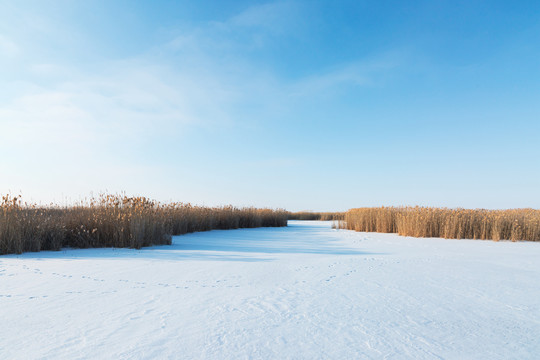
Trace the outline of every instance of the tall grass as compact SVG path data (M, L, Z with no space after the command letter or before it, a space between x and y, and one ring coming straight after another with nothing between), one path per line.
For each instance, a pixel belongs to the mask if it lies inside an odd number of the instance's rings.
M457 209L422 207L382 207L378 208L362 208L352 209L346 212L344 221L339 225L343 228L359 231L372 232L397 233L404 236L423 237L438 237L452 239L513 240L540 241L540 210L528 209L495 210L475 209Z
M334 220L344 220L345 212L314 212L304 211L302 212L288 212L288 220L321 220L325 221Z
M192 232L216 229L229 229L268 226L287 226L287 213L283 210L240 208L230 206L218 207L203 207L180 203L163 204L143 197L131 197L115 195L104 195L81 202L72 206L60 207L52 205L45 207L22 203L20 196L5 195L0 203L0 254L16 253L45 250L58 250L64 247L89 248L94 247L122 247L139 248L152 245L171 244L171 236Z

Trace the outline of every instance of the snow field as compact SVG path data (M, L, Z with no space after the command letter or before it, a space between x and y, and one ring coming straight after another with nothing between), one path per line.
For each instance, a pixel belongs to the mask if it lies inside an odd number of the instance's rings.
M142 249L87 249L0 256L0 359L176 359L180 358L231 359L381 359L535 359L540 350L540 244L528 242L503 242L407 238L389 234L361 233L331 229L331 222L291 221L288 228L262 228L203 232L174 237L172 246L161 246Z

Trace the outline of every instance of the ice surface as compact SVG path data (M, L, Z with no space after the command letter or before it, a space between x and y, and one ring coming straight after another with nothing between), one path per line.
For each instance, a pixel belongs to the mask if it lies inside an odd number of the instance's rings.
M528 242L503 242L407 238L389 234L360 233L331 229L330 222L291 221L289 227L215 231L190 234L173 238L173 245L141 249L87 249L0 256L0 359L170 359L185 358L230 359L357 359L361 358L432 359L534 359L540 355L540 244Z

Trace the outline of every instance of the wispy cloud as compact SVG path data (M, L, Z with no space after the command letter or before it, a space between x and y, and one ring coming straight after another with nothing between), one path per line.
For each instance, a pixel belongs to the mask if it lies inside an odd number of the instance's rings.
M289 87L291 95L298 96L313 96L319 94L323 95L328 93L328 91L335 91L341 89L350 89L350 87L379 87L383 86L388 76L394 72L396 68L402 65L405 57L403 53L399 51L378 54L378 55L348 63L334 65L332 69L314 74L294 81Z
M201 51L209 51L216 55L227 51L227 57L234 53L239 54L243 51L248 51L255 48L262 48L270 42L278 41L281 36L294 37L296 33L303 32L304 23L300 21L302 8L300 4L295 2L275 2L252 6L223 21L210 21L191 28L185 28L178 30L179 34L167 45L170 50L189 52L201 55Z
M214 80L208 80L201 83L201 79L186 72L180 73L168 68L126 63L110 63L104 72L90 74L66 69L62 77L63 81L45 86L28 85L28 93L11 99L0 108L0 138L4 146L18 144L21 139L31 139L35 143L54 143L68 145L75 143L88 142L88 146L94 146L97 142L103 144L121 141L127 144L143 141L149 137L182 137L182 130L187 126L205 127L215 125L220 119L226 121L227 112L225 108L229 100ZM61 73L62 69L50 66L37 66L38 71Z
M338 65L325 72L316 72L307 77L291 79L282 76L248 54L253 48L263 47L297 26L298 8L296 4L280 2L251 7L221 22L209 22L178 30L175 36L137 55L119 59L107 59L86 64L68 64L25 57L25 71L20 78L4 84L18 91L0 91L0 152L18 152L17 157L4 160L16 168L17 178L10 183L24 180L28 186L40 187L32 181L27 168L59 173L72 169L80 174L80 184L99 184L101 179L92 168L106 169L109 179L100 183L115 185L113 178L126 189L132 178L143 179L148 176L149 166L154 173L170 171L176 164L170 161L160 170L150 161L141 161L141 156L164 143L183 142L192 131L225 131L243 126L256 127L260 124L276 121L276 114L288 113L292 119L299 99L323 95L345 86L374 86L380 74L391 70L394 65L388 56ZM273 168L291 168L300 160L277 157L268 157L259 162ZM0 38L0 51L7 49L14 55L18 49L6 38ZM88 190L99 190L104 188L88 185ZM25 162L15 164L17 158Z
M104 62L99 69L77 69L55 64L30 64L27 69L37 78L37 83L28 86L31 92L5 101L0 111L0 137L6 145L19 141L4 134L16 132L20 138L48 141L66 145L76 142L100 143L104 144L122 139L128 143L135 143L151 136L180 136L187 126L207 127L233 123L242 117L238 109L239 104L261 104L267 108L280 101L286 107L287 96L308 97L326 93L344 86L374 86L382 75L396 66L396 56L389 55L338 65L328 71L293 80L282 79L276 74L261 70L257 65L231 50L225 60L222 56L223 48L212 47L209 42L218 42L221 36L216 36L217 26L242 33L241 27L258 27L263 32L275 32L276 19L282 19L294 13L294 3L273 3L249 8L221 23L208 23L185 31L174 39L134 58ZM223 35L232 46L243 46L238 38ZM179 58L175 53L180 49L183 55Z
M274 2L250 7L238 14L232 17L224 24L228 26L262 29L270 32L274 34L284 34L291 31L291 28L298 24L298 19L301 14L301 7L299 3L289 2Z
M93 128L106 129L113 134L122 131L131 131L133 136L144 136L157 127L167 133L187 125L205 126L234 121L238 104L272 102L287 96L311 96L344 86L374 86L383 73L396 66L395 57L386 56L337 65L333 69L298 79L285 79L267 69L262 69L257 61L252 61L237 49L246 46L246 36L251 42L254 32L264 37L291 30L299 16L299 4L292 2L275 2L251 7L221 22L209 22L185 29L171 41L154 47L136 57L122 60L106 61L97 68L71 68L58 64L30 63L27 71L35 78L32 93L8 100L0 111L3 129L18 123L36 123L49 121L80 122L89 130ZM17 51L15 45L5 37L0 37L0 49L13 53Z

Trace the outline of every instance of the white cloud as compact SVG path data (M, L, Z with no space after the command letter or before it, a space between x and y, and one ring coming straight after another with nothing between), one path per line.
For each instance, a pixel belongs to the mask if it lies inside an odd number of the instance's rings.
M231 26L259 28L276 33L284 33L290 30L291 25L295 24L299 15L299 5L292 2L274 2L250 7L230 19L225 23Z
M166 133L187 125L203 126L216 123L221 119L225 121L226 107L230 97L222 88L218 81L210 78L204 79L188 72L178 72L166 67L156 67L126 62L108 63L106 70L93 74L79 72L50 65L38 66L38 70L53 71L63 81L45 86L30 85L28 93L6 102L0 110L0 126L3 130L0 135L4 141L9 141L4 134L12 128L27 128L26 135L30 135L37 123L63 124L65 131L56 131L58 139L71 137L70 128L66 123L86 124L84 132L92 135L92 129L109 130L115 135L126 133L143 137L154 134Z
M146 141L150 137L181 137L185 127L216 127L242 121L242 109L254 105L260 109L269 109L276 104L287 107L287 96L308 97L346 86L371 86L378 81L378 76L395 66L394 57L385 55L379 58L339 66L330 71L291 81L281 79L275 74L263 71L254 63L232 51L224 58L221 53L225 49L209 46L210 42L218 42L225 37L232 47L243 45L235 37L216 36L216 27L225 27L233 31L246 27L259 27L266 31L276 24L287 23L296 9L294 3L272 3L252 7L218 25L212 23L186 31L170 43L158 46L150 52L131 59L104 62L97 70L68 68L52 63L29 64L30 73L36 79L27 93L1 99L3 104L0 110L0 148L26 143L84 147L94 147L96 143L105 148L124 141L128 147ZM181 56L174 54L177 49L184 49ZM0 44L10 42L0 37Z
M115 64L109 63L107 69L98 74L81 73L71 69L65 70L60 78L70 80L44 86L28 85L25 94L2 100L0 111L0 168L7 169L0 180L0 192L22 189L23 193L41 199L48 199L50 193L56 196L62 193L77 196L92 190L127 191L152 195L148 189L152 189L156 182L164 181L181 160L177 154L163 153L155 156L155 148L163 148L163 144L186 141L186 134L196 127L219 127L220 123L229 121L230 112L226 108L230 100L217 81L200 79L196 74L179 73L166 68L156 68L129 63Z
M25 86L17 85L17 91L0 91L0 154L11 154L0 160L2 165L11 165L11 175L0 180L0 187L20 183L23 189L61 189L74 189L71 193L85 193L90 190L136 189L155 182L155 173L167 177L167 171L178 165L172 154L164 154L164 168L140 160L141 150L160 146L164 142L183 142L185 134L195 129L216 131L237 126L257 127L258 123L267 123L284 114L295 114L298 97L309 98L343 86L370 86L377 81L377 76L392 67L386 58L341 65L330 71L295 80L284 79L272 71L261 69L260 62L252 59L239 50L263 44L269 38L294 25L294 6L286 2L253 7L221 23L211 23L186 30L170 43L157 45L147 52L133 58L67 67L53 62L36 62L26 58ZM274 167L291 167L295 160L278 158L264 164ZM33 173L56 174L48 179L33 178ZM294 106L289 98L291 94L296 96ZM5 83L8 90L13 83Z
M403 56L401 53L387 53L351 63L339 65L329 71L316 74L300 79L290 84L289 89L290 94L296 96L310 96L318 94L324 94L328 91L333 90L338 90L343 87L355 86L356 87L373 87L382 86L387 75L391 73L400 63Z
M209 51L215 54L226 53L227 57L232 53L264 47L268 42L279 41L280 36L294 37L303 32L304 23L300 21L302 14L300 4L293 2L275 2L252 6L223 21L210 21L196 27L188 29L182 29L180 34L168 44L168 49L192 54L203 55Z

